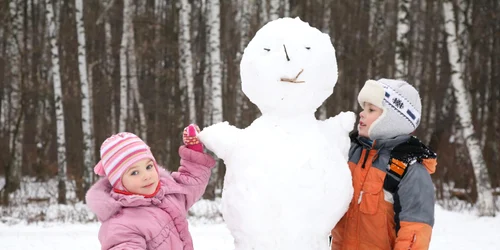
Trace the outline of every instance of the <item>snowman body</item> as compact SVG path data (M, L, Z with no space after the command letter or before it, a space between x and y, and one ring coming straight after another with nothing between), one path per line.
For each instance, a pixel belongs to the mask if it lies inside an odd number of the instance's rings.
M223 217L234 239L236 250L293 249L328 249L328 233L347 210L353 192L351 176L347 163L347 152L350 145L348 135L356 118L352 112L345 112L324 121L318 121L313 113L333 91L337 76L335 53L328 36L297 19L284 18L268 23L258 32L245 51L241 64L241 71L243 91L262 111L262 116L258 118L247 128L239 129L224 122L205 128L199 135L200 140L227 164L222 195L222 209ZM302 35L302 39L293 39L289 31Z

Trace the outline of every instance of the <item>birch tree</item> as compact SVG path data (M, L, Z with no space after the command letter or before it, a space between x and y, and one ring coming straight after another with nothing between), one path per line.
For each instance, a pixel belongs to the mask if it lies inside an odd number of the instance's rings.
M127 54L129 42L131 36L130 32L132 31L131 27L132 23L132 10L130 5L131 1L129 0L125 0L123 8L123 31L121 40L120 55L120 108L119 123L118 130L121 132L126 131L126 125L128 117L128 107L129 103L128 96L128 85L127 62Z
M387 15L385 1L373 0L371 1L370 18L370 23L371 27L370 32L371 46L375 48L374 53L374 57L371 64L375 66L370 72L369 70L370 75L377 78L385 75L386 73L382 70L385 66L384 62L384 55L389 52L387 49L389 43L386 40L388 32L387 22L392 19Z
M280 2L280 0L270 0L269 17L269 21L275 20L279 18Z
M410 45L412 49L410 53L411 58L408 63L408 73L412 78L409 79L414 85L417 90L419 90L421 83L421 79L423 75L423 63L424 61L422 53L423 49L422 42L424 40L424 36L423 32L424 28L423 22L424 16L423 14L426 7L426 1L411 1L411 7L412 9L410 19L411 35L409 39Z
M269 12L267 4L267 0L259 0L260 2L260 12L259 14L260 26L262 26L268 22L270 17L269 16Z
M212 97L211 71L210 64L210 53L209 53L211 45L210 42L206 42L205 45L207 53L204 54L205 58L204 60L205 64L203 78L203 88L204 92L203 107L203 122L204 126L207 126L213 124L212 117L212 108L213 110ZM206 18L205 29L206 37L210 38L210 24L208 20L210 19ZM204 14L206 17L210 17L210 9L205 3ZM239 113L237 112L236 116Z
M290 0L282 0L283 12L283 16L286 17L290 17ZM328 0L327 2L329 2Z
M11 88L7 86L4 75L1 75L0 90L0 123L0 137L3 138L7 138L7 134L9 130L9 126L10 127L8 123L10 122L9 115L10 104L9 97L10 95L8 89ZM6 144L2 140L1 144Z
M75 14L77 30L78 50L79 76L80 76L82 116L83 144L84 180L84 191L88 190L93 182L93 165L95 164L94 149L93 121L92 116L93 116L92 107L92 87L89 81L87 70L86 50L85 35L85 31L83 17L83 0L75 0Z
M57 44L56 22L53 8L51 0L46 0L46 12L45 12L48 25L48 31L50 42L50 49L52 65L51 67L52 79L54 91L54 97L56 117L57 143L58 180L58 200L59 204L66 204L66 179L67 181L66 172L67 168L66 155L64 117L62 87L60 73L59 56Z
M124 21L128 24L123 26L126 27L130 30L125 31L124 29L124 34L126 34L127 51L128 61L129 83L135 103L137 104L140 122L139 133L140 137L145 141L147 141L147 128L145 115L144 106L141 100L140 95L137 76L137 59L135 49L135 40L133 21L132 10L134 6L134 1L128 0L123 3L127 5L126 12L127 14L124 13Z
M239 72L241 70L239 66L245 49L250 39L249 32L250 32L251 18L252 13L251 8L250 2L247 0L239 0L238 2L239 6L237 14L237 22L240 25L239 30L239 39L240 37L239 48L235 62L238 64L237 70L238 69L237 85L235 88L235 93L236 97L235 100L236 110L235 119L238 124L241 124L242 118L242 110L248 110L247 104L244 100L244 95L242 91L241 78Z
M210 64L212 92L212 103L213 107L212 112L212 117L213 123L223 122L222 91L222 79L221 70L220 47L220 7L219 0L208 0L210 9L208 21L210 28L209 42L210 46Z
M408 73L407 57L406 55L408 52L408 40L407 35L410 28L409 25L408 12L410 8L410 4L409 0L400 0L400 3L398 7L397 22L397 38L396 45L395 68L396 66L395 77L397 78L401 78L405 77Z
M120 83L120 123L119 127L120 131L125 131L128 114L129 111L133 113L133 107L128 106L130 102L128 93L128 89L131 93L132 99L137 104L140 122L139 131L139 135L143 140L147 141L147 128L144 107L141 101L137 77L137 61L136 57L134 36L133 13L134 2L131 0L127 0L124 2L123 15L123 31L120 52L120 72L121 76Z
M193 61L191 47L191 27L190 22L191 6L188 0L181 0L181 6L179 16L179 43L180 65L180 84L181 88L185 88L187 90L187 103L189 115L189 123L196 123L196 111L194 90L193 67ZM182 102L184 105L186 102L184 99Z
M107 70L105 75L107 76L108 84L110 85L111 93L110 109L111 119L110 117L111 123L111 132L116 133L118 129L116 122L116 118L117 116L115 106L115 91L113 87L113 77L112 77L115 66L115 63L113 59L112 45L111 28L111 21L107 17L104 24L105 36L106 58L107 66ZM118 121L118 126L120 123Z
M209 42L210 64L210 72L211 94L212 110L211 122L214 123L223 122L222 89L221 59L220 52L220 4L219 0L208 0L207 11L208 15L207 22L207 26L209 29ZM215 199L215 189L219 178L218 173L218 167L212 168L212 174L204 196L206 198L211 199Z
M456 102L456 112L459 117L460 123L462 127L462 134L466 144L474 170L475 180L478 196L476 204L480 216L494 216L495 212L494 201L488 173L479 142L476 137L469 107L468 94L466 90L461 71L459 59L459 49L457 41L457 34L452 2L443 2L443 10L445 22L445 30L448 35L447 40L447 44L449 59L453 73L451 79L454 91Z

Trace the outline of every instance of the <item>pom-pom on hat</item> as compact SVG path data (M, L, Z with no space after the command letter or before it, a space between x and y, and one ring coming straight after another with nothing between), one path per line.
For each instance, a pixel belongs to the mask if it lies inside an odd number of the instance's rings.
M121 190L125 190L121 182L121 177L125 171L139 161L146 159L150 159L153 161L156 171L158 171L157 163L148 145L137 136L134 133L122 132L111 136L104 141L101 146L100 151L101 160L97 164L94 169L95 173L101 176L106 176L113 187Z
M371 139L381 139L392 138L399 135L408 134L412 133L419 126L421 115L421 100L418 92L413 86L402 80L384 79L378 80L368 80L358 94L358 101L362 108L366 101L382 109L382 114L371 125L369 129L368 134Z

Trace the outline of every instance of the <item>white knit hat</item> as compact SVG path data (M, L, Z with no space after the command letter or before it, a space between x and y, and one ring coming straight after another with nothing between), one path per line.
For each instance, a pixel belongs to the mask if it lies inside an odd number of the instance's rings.
M368 134L371 139L381 139L392 138L399 135L408 134L412 133L419 126L421 115L421 100L418 92L413 86L402 80L384 79L378 80L370 80L366 81L358 96L358 101L362 108L366 101L382 109L382 114L371 125L369 129Z

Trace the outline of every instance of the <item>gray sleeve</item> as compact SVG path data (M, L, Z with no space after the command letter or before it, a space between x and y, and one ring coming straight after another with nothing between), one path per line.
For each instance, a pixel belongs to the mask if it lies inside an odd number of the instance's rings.
M428 224L432 227L434 223L434 206L435 202L434 195L434 187L430 175L424 166L419 163L415 163L408 167L407 172L399 184L398 194L401 207L401 211L399 215L400 221L413 222L420 222Z
M362 148L359 144L352 142L349 150L348 157L348 161L355 162L356 164L359 160L361 153L360 155L360 150L361 152Z

